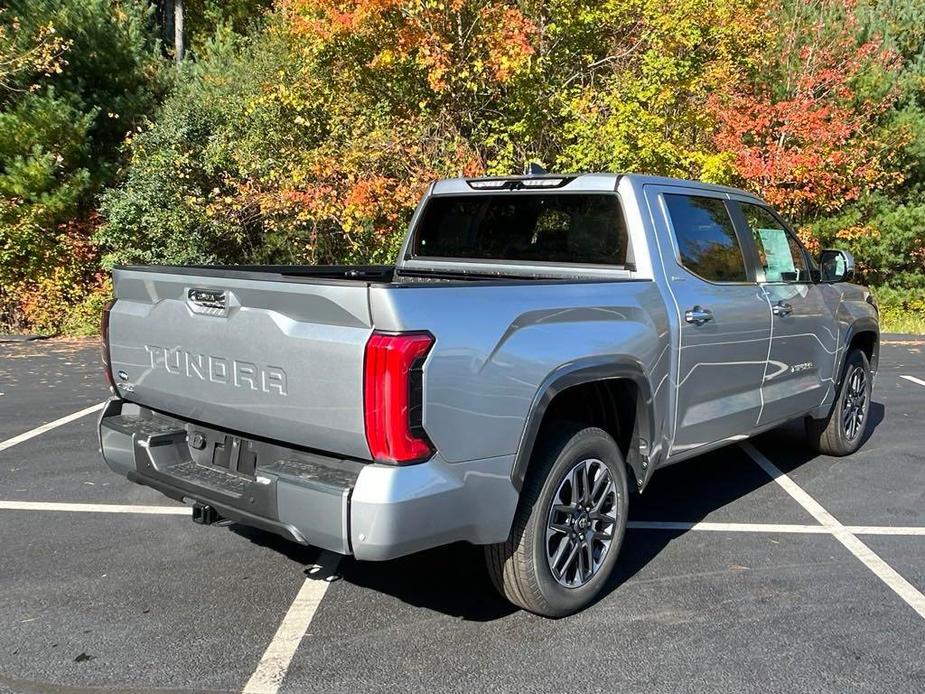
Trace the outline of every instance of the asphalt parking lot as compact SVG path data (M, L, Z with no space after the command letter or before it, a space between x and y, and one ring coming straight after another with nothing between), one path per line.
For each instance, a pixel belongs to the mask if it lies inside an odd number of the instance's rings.
M382 564L341 560L238 525L202 527L190 522L188 509L110 473L98 457L93 406L106 398L95 342L0 344L0 691L72 693L90 691L344 691L925 692L925 339L892 337L884 339L868 441L849 459L807 455L799 427L785 428L658 473L644 495L634 500L618 573L603 600L576 616L553 622L513 609L492 591L477 548L457 545ZM43 432L37 427L82 413Z

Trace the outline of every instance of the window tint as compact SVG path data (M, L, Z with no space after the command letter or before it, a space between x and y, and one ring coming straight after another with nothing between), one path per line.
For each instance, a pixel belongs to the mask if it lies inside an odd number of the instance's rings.
M776 218L765 209L755 205L739 203L747 223L754 237L759 257L759 261L763 268L767 282L810 282L802 250L798 243Z
M665 198L683 265L699 276L710 281L726 282L747 280L744 258L730 218L723 200L715 198L673 194L665 194Z
M624 265L627 252L627 235L624 217L617 197L613 194L527 194L510 193L497 195L436 196L429 201L416 230L412 247L414 255L438 258L466 258L470 259Z

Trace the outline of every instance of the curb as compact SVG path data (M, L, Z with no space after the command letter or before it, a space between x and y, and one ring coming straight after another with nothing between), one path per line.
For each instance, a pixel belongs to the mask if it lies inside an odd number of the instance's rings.
M47 339L52 336L30 334L20 335L12 335L0 334L0 343L17 343L28 342Z

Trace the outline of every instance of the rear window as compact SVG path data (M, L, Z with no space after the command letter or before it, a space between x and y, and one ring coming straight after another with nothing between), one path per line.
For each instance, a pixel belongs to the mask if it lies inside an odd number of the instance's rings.
M730 217L723 200L717 198L667 193L664 197L667 205L683 266L708 281L721 282L743 282L747 280L745 261Z
M417 228L412 247L413 256L523 262L548 262L617 265L625 265L627 250L627 235L624 217L617 196L613 194L525 194L509 193L496 195L435 196L428 202Z

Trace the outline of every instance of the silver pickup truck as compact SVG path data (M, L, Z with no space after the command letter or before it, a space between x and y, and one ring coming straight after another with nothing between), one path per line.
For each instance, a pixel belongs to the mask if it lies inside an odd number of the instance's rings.
M104 362L113 393L99 422L102 455L112 470L193 506L194 521L206 524L227 518L362 560L384 560L459 540L484 546L488 571L499 590L515 604L541 615L562 617L594 601L613 570L624 533L630 495L644 490L655 470L799 418L805 420L809 444L829 455L851 454L863 441L879 347L878 306L867 289L850 283L854 259L843 251L823 251L818 265L778 214L756 196L732 188L638 175L587 174L444 180L432 184L415 213L396 266L119 267L114 271L115 299L103 316Z

